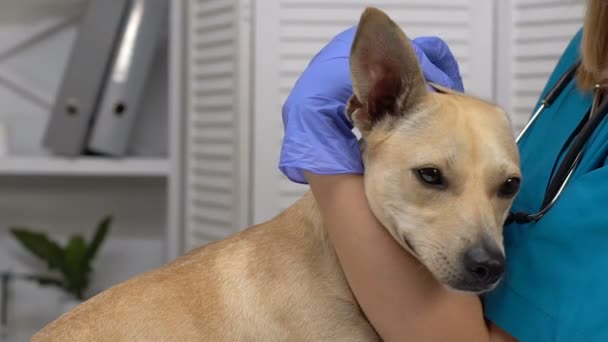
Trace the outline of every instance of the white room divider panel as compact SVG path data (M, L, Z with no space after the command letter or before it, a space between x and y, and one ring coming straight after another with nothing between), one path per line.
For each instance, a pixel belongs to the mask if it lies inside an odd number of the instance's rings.
M248 75L249 43L248 1L234 0L220 0L198 1L188 1L186 10L188 17L186 69L186 132L184 189L185 197L185 249L219 239L247 225L248 188L247 188L249 144L248 138L249 114L247 85L249 81Z
M356 23L364 8L369 5L380 7L398 22L412 38L424 35L437 35L446 40L459 62L466 91L477 96L497 102L508 110L518 131L529 114L549 74L567 43L580 27L583 15L583 2L571 0L389 0L378 1L346 0L323 1L318 0L185 0L187 21L184 54L184 112L187 118L184 131L184 181L175 188L182 189L184 209L182 213L186 248L220 238L254 223L269 219L298 199L309 187L290 182L278 171L278 160L284 132L281 119L282 106L294 83L314 55L335 35Z
M511 0L509 1L497 1L498 10L500 14L498 28L497 100L512 116L515 130L519 132L528 120L551 72L568 43L582 26L582 20L584 16L584 1L566 0Z
M411 38L424 35L438 35L447 41L459 62L467 91L483 98L493 99L493 1L483 0L388 0L384 1L338 0L331 1L309 0L265 0L256 2L254 13L255 25L254 104L253 203L253 219L255 223L268 219L290 205L306 191L309 187L295 184L286 179L278 170L278 160L283 133L281 118L281 107L297 78L314 55L335 35L356 23L365 7L369 5L378 6L395 19Z

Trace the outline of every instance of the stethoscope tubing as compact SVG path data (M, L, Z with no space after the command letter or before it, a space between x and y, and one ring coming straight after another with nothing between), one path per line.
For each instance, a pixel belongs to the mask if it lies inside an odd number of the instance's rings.
M545 97L541 100L539 108L537 109L523 129L521 131L516 139L516 142L519 143L521 139L526 133L539 116L546 108L550 107L553 103L559 96L567 85L574 77L578 68L581 64L581 60L579 59L564 73L556 83L549 91Z
M594 108L588 113L590 114L585 125L590 124L589 129L585 130L584 128L573 144L573 146L578 145L579 150L576 156L569 166L568 172L560 186L552 197L550 201L546 197L543 201L540 212L533 214L518 213L509 215L509 219L512 219L518 222L524 222L537 221L545 215L548 210L552 207L560 196L571 179L573 173L581 159L585 145L594 129L599 125L605 115L608 105L608 101L604 101L603 105L597 104L600 108ZM541 101L539 107L533 114L531 118L516 138L518 144L533 124L544 110L550 107L563 91L567 84L571 82L574 77L581 62L579 59L572 65L556 83L555 85ZM549 195L553 187L551 181L545 196ZM596 110L600 113L598 117L591 117ZM581 142L576 140L582 139L583 136L585 140Z

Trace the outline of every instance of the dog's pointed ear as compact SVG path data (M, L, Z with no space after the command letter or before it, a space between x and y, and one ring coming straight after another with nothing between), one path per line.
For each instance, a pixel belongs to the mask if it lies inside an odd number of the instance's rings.
M347 106L347 114L364 135L377 123L387 118L402 116L419 104L428 92L422 72L414 48L406 35L391 18L379 9L371 7L365 10L361 16L350 54L350 69L353 86L353 94Z

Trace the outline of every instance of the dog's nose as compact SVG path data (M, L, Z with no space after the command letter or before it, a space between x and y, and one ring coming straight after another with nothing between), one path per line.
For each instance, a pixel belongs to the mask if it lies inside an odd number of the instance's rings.
M464 264L466 269L477 283L478 282L487 285L491 285L497 282L503 275L505 259L503 254L498 247L485 243L477 245L467 251L464 257Z

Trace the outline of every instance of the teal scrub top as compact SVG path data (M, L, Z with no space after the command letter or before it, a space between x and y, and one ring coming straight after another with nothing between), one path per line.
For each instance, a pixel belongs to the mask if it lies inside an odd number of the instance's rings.
M595 131L584 152L583 158L564 191L552 208L536 223L519 224L514 223L504 227L504 238L507 263L504 281L493 291L483 296L484 311L487 318L521 341L608 341L608 164L608 126L606 120ZM592 103L592 92L580 92L573 80L549 109L542 113L519 144L522 167L522 187L513 205L512 211L538 212L552 173L556 170L565 152L560 152L568 137L585 115ZM541 97L545 95L570 66L578 59L582 30L579 30L569 44L549 79Z

